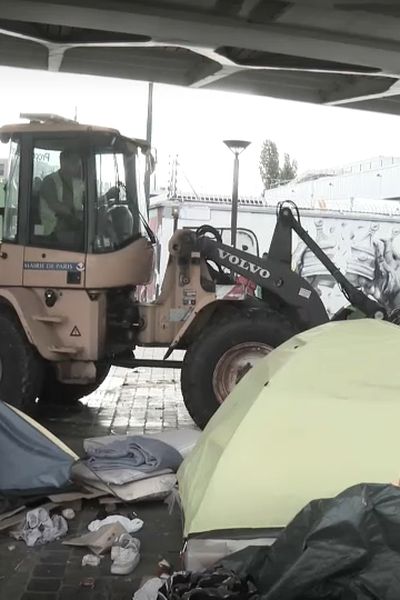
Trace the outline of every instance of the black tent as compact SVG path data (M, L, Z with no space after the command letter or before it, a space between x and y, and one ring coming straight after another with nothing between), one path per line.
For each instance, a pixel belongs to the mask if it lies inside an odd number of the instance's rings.
M230 569L245 581L249 578L255 585L262 600L400 600L400 488L391 485L377 484L365 484L351 487L334 498L311 501L290 523L271 547L249 547L225 559L222 564L225 569Z

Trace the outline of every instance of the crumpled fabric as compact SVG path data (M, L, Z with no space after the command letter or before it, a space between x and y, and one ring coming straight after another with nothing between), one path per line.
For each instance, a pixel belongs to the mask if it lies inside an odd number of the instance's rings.
M101 520L95 520L89 523L88 530L92 532L99 530L103 526L112 524L116 523L120 523L128 533L134 533L138 531L142 528L144 523L141 519L137 518L132 519L132 520L125 516L121 515L111 515Z
M160 577L155 577L151 578L144 583L135 593L132 600L156 600L158 592L164 584L168 578L167 574Z
M27 512L24 524L20 531L15 532L14 537L23 540L28 547L45 544L56 540L64 536L68 531L68 525L66 519L60 515L54 515L51 517L46 509L42 508L38 508Z
M220 567L200 572L177 572L170 577L160 589L157 596L157 600L226 600L230 599L241 600L258 600L258 593L256 587L248 578L241 579L237 574L230 570Z

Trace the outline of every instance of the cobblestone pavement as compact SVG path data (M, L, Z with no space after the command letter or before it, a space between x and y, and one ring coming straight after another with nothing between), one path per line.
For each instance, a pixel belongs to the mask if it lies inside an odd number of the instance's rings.
M82 401L78 412L64 407L39 408L39 418L42 423L67 443L77 452L81 452L81 442L85 437L114 434L142 434L182 428L195 427L184 405L180 389L180 371L176 369L144 368L129 370L113 366L106 380L96 392ZM142 349L138 357L149 359L158 359L163 357L163 349L150 349ZM176 361L182 359L182 352L175 351L171 358Z
M4 535L0 535L0 600L129 600L139 585L143 576L154 576L158 559L164 557L179 568L179 552L182 541L180 513L176 512L169 516L165 503L144 503L127 506L119 505L121 514L130 514L134 509L145 522L144 528L138 535L142 543L142 561L131 576L110 576L110 557L105 557L98 568L81 567L82 556L86 553L85 549L68 548L57 542L38 548L28 549L23 542L17 542ZM83 438L92 436L127 433L148 433L194 426L184 406L180 392L179 369L140 368L134 371L113 367L107 379L97 392L83 400L78 407L40 407L36 415L38 420L79 454L82 450ZM101 516L98 503L92 501L84 503L76 519L71 524L70 533L83 533L90 521ZM140 355L144 358L161 358L162 350L146 349ZM86 578L94 578L94 588L81 586ZM179 361L180 355L176 352L172 358Z

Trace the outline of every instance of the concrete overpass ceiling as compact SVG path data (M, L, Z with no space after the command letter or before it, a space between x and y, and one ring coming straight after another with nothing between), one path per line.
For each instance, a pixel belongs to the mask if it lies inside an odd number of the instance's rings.
M0 24L0 65L120 77L182 85L192 87L244 92L318 103L394 113L400 113L400 0L200 0L2 0Z

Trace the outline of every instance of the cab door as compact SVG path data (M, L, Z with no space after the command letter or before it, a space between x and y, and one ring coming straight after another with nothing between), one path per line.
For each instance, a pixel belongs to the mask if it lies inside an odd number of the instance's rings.
M23 260L23 285L31 287L62 288L81 288L85 286L86 244L86 172L84 156L79 149L79 145L70 138L50 136L48 138L34 139L31 144L31 177L29 189L29 209L27 217L27 237Z
M0 287L22 286L23 272L24 249L19 240L21 203L20 202L20 183L21 145L19 141L12 141L10 147L10 159L7 180L4 186L3 202L0 208L0 224Z

